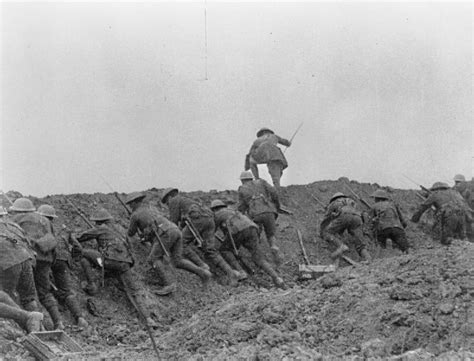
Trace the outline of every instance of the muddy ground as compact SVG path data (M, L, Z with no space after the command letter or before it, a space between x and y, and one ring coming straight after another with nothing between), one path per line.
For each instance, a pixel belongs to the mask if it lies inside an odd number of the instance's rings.
M158 325L153 332L163 359L239 359L264 360L287 359L359 359L375 357L409 360L430 359L474 359L474 244L457 240L449 247L441 246L432 227L432 214L425 214L419 224L409 224L407 232L412 250L409 255L403 255L397 250L380 249L370 238L366 238L368 249L375 258L373 264L352 266L343 263L336 273L315 280L303 281L298 279L298 265L303 262L296 231L301 230L311 263L323 265L331 262L329 254L334 250L319 238L319 226L324 210L310 195L315 196L326 204L334 192L348 192L346 185L370 202L369 194L381 187L376 184L359 183L342 178L336 181L320 181L305 185L295 185L284 188L285 205L294 211L294 215L279 215L277 240L286 258L279 272L291 288L284 290L274 289L269 277L257 270L254 276L235 287L228 287L226 277L219 272L207 290L202 289L198 278L182 271L172 271L178 282L177 292L172 297L159 297L152 292L161 286L156 276L144 263L149 247L134 239L132 244L136 260L136 269L141 275L149 307ZM68 333L87 351L105 357L121 357L125 359L153 359L154 355L149 339L127 299L113 279L106 279L104 286L93 299L98 316L86 313L93 330L87 333L75 329L68 311L64 310ZM113 194L69 194L70 199L88 215L97 207L107 208L125 228L128 224L127 214ZM8 322L0 320L0 355L7 359L27 359L32 356L20 345L24 332ZM32 198L36 206L46 203L55 206L59 217L55 223L59 230L63 224L75 231L85 230L87 225L59 194L40 199ZM415 191L384 187L401 207L408 219L420 201ZM209 204L212 199L220 198L231 204L237 202L237 193L233 191L190 192L190 196ZM82 290L84 277L77 262L73 266L75 290L85 310L89 297ZM161 189L146 190L149 201L159 207ZM353 249L348 256L358 261L358 254ZM8 192L13 199L20 194ZM267 252L264 238L261 242Z

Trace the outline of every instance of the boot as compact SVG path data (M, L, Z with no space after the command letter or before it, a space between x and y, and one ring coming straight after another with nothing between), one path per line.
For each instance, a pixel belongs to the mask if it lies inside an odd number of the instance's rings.
M185 259L182 259L177 262L176 263L176 267L179 268L186 270L199 276L203 284L203 285L207 285L211 279L212 277L212 273L208 270L199 267L190 261Z
M85 275L87 281L87 285L84 289L88 294L92 296L97 294L98 293L98 289L97 285L95 281L94 273L92 269L92 267L90 263L86 258L82 258L81 261L81 265Z
M237 285L237 281L240 275L238 271L232 269L232 268L220 255L216 263L216 265L222 269L225 272L229 279L229 284L233 287Z
M83 316L79 316L77 319L77 326L82 329L87 329L89 326L88 322L86 320Z
M345 244L341 242L338 248L331 254L331 258L334 259L335 259L341 256L343 253L348 251L350 249Z
M360 255L362 258L364 262L370 263L372 260L372 258L369 253L366 249L362 249L364 250L361 250Z
M287 289L287 287L284 281L281 277L278 276L272 279L275 286L278 288L285 290Z
M42 313L38 312L29 312L25 327L28 334L29 333L34 332L38 332L40 331L42 327L42 323L44 315Z
M53 322L54 328L56 330L62 330L66 329L61 319L61 317L57 304L55 305L50 305L46 308Z
M174 282L170 279L167 273L164 265L162 261L161 260L157 260L153 263L153 267L157 273L161 280L163 284L163 287L159 290L153 292L156 294L162 296L168 295L174 292L176 288L176 286Z
M78 300L75 295L70 295L65 298L65 303L72 315L76 321L81 317L83 316Z

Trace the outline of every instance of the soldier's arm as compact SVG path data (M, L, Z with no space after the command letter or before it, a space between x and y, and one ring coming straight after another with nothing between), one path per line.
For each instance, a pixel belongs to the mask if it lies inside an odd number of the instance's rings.
M243 192L239 190L238 194L239 198L239 202L237 208L241 213L246 213L248 210L249 206L245 196Z
M77 238L78 241L82 243L83 242L94 239L96 239L100 232L101 231L96 228L92 228L92 229L87 230L80 234Z
M133 237L137 232L138 231L137 222L135 214L133 214L130 220L130 223L128 229L127 234L129 237Z
M282 138L278 136L277 135L278 143L287 147L291 146L291 142L289 140Z
M411 219L412 222L417 223L420 219L423 213L434 204L433 197L431 194L426 200L425 202L421 204L417 211L413 215Z
M398 205L396 203L395 205L395 209L396 207L397 214L401 223L404 229L405 228L407 227L407 223Z

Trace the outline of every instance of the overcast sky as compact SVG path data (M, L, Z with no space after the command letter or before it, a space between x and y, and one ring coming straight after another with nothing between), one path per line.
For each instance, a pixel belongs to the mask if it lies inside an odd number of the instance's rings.
M120 192L174 186L184 190L234 189L256 131L265 125L288 140L300 123L305 122L286 153L289 165L282 179L282 185L307 183L344 176L360 181L405 188L414 187L403 177L403 173L427 185L439 180L452 182L454 174L463 173L470 179L472 172L473 141L472 54L472 5L468 3L239 3L229 4L204 2L189 3L3 3L1 21L1 188L38 196L60 193L91 192L109 192L103 178Z

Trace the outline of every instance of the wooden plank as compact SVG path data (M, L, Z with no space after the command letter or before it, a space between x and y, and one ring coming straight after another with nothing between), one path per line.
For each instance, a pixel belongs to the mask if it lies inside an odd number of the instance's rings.
M304 280L313 279L317 278L327 273L335 272L336 268L336 266L332 264L328 265L310 265L300 264L299 267L299 278Z
M305 248L303 243L303 239L301 231L298 228L297 230L297 234L299 242L303 255L305 261L308 266L310 264Z

